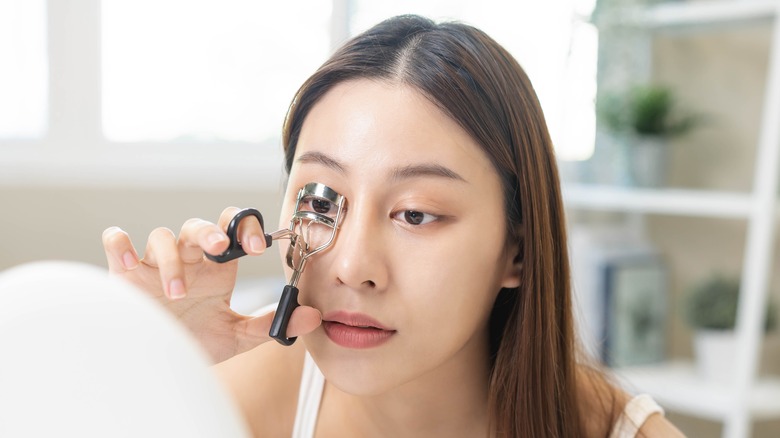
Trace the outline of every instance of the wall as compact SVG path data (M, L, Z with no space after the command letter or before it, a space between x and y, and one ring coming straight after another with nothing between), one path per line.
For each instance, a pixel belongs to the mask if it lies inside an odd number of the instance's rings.
M44 259L75 260L105 266L101 240L102 231L109 226L117 225L129 233L139 253L143 254L147 236L156 226L167 226L177 233L187 218L196 217L216 222L223 208L230 206L258 208L263 214L268 227L277 227L282 188L272 188L261 190L165 190L118 188L18 188L0 187L0 249L0 270L22 263ZM245 277L281 275L281 260L274 250L262 257L243 260L238 275Z

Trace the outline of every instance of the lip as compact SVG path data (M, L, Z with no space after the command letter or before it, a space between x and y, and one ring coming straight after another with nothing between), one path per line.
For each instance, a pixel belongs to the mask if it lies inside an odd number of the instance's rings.
M341 347L359 349L376 347L388 341L397 331L387 327L375 319L365 314L338 311L328 313L323 316L323 321L322 326L329 339Z

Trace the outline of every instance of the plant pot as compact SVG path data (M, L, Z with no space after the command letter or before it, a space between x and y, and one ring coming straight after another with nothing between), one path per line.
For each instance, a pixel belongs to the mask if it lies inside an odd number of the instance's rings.
M652 188L664 186L666 182L669 157L669 145L667 140L662 137L652 136L634 136L630 141L628 145L629 149L629 162L631 178L634 185L640 187L650 187Z
M697 330L694 335L694 349L698 371L703 378L709 381L726 385L730 385L734 379L735 358L737 347L737 342L736 333L732 330Z

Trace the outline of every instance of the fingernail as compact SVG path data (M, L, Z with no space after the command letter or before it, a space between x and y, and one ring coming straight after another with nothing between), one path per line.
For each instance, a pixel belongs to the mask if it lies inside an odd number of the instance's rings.
M225 240L226 240L226 236L222 234L218 233L213 233L209 235L207 239L210 244L214 244L219 243Z
M184 285L181 279L172 279L169 285L169 295L170 299L179 299L185 297L185 292Z
M252 253L258 254L262 253L265 249L265 247L263 241L257 236L252 236L249 240L249 246Z
M131 270L136 268L138 264L137 257L130 251L128 251L123 254L122 258L122 262L126 270Z

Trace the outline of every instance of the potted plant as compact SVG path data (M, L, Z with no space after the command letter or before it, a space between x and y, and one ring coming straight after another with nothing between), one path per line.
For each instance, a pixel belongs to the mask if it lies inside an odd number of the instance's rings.
M683 308L686 321L694 330L694 352L699 372L707 379L727 384L731 382L733 376L734 362L737 341L734 329L736 321L740 284L739 279L716 275L693 287L687 296ZM776 324L776 312L771 299L766 310L764 327L766 331L772 330Z
M603 93L599 98L597 108L598 115L604 126L619 138L628 149L628 161L632 182L640 186L657 187L664 184L668 163L668 144L671 139L687 133L700 122L700 117L692 114L683 114L672 90L667 86L652 84L631 86L627 91L619 93Z

